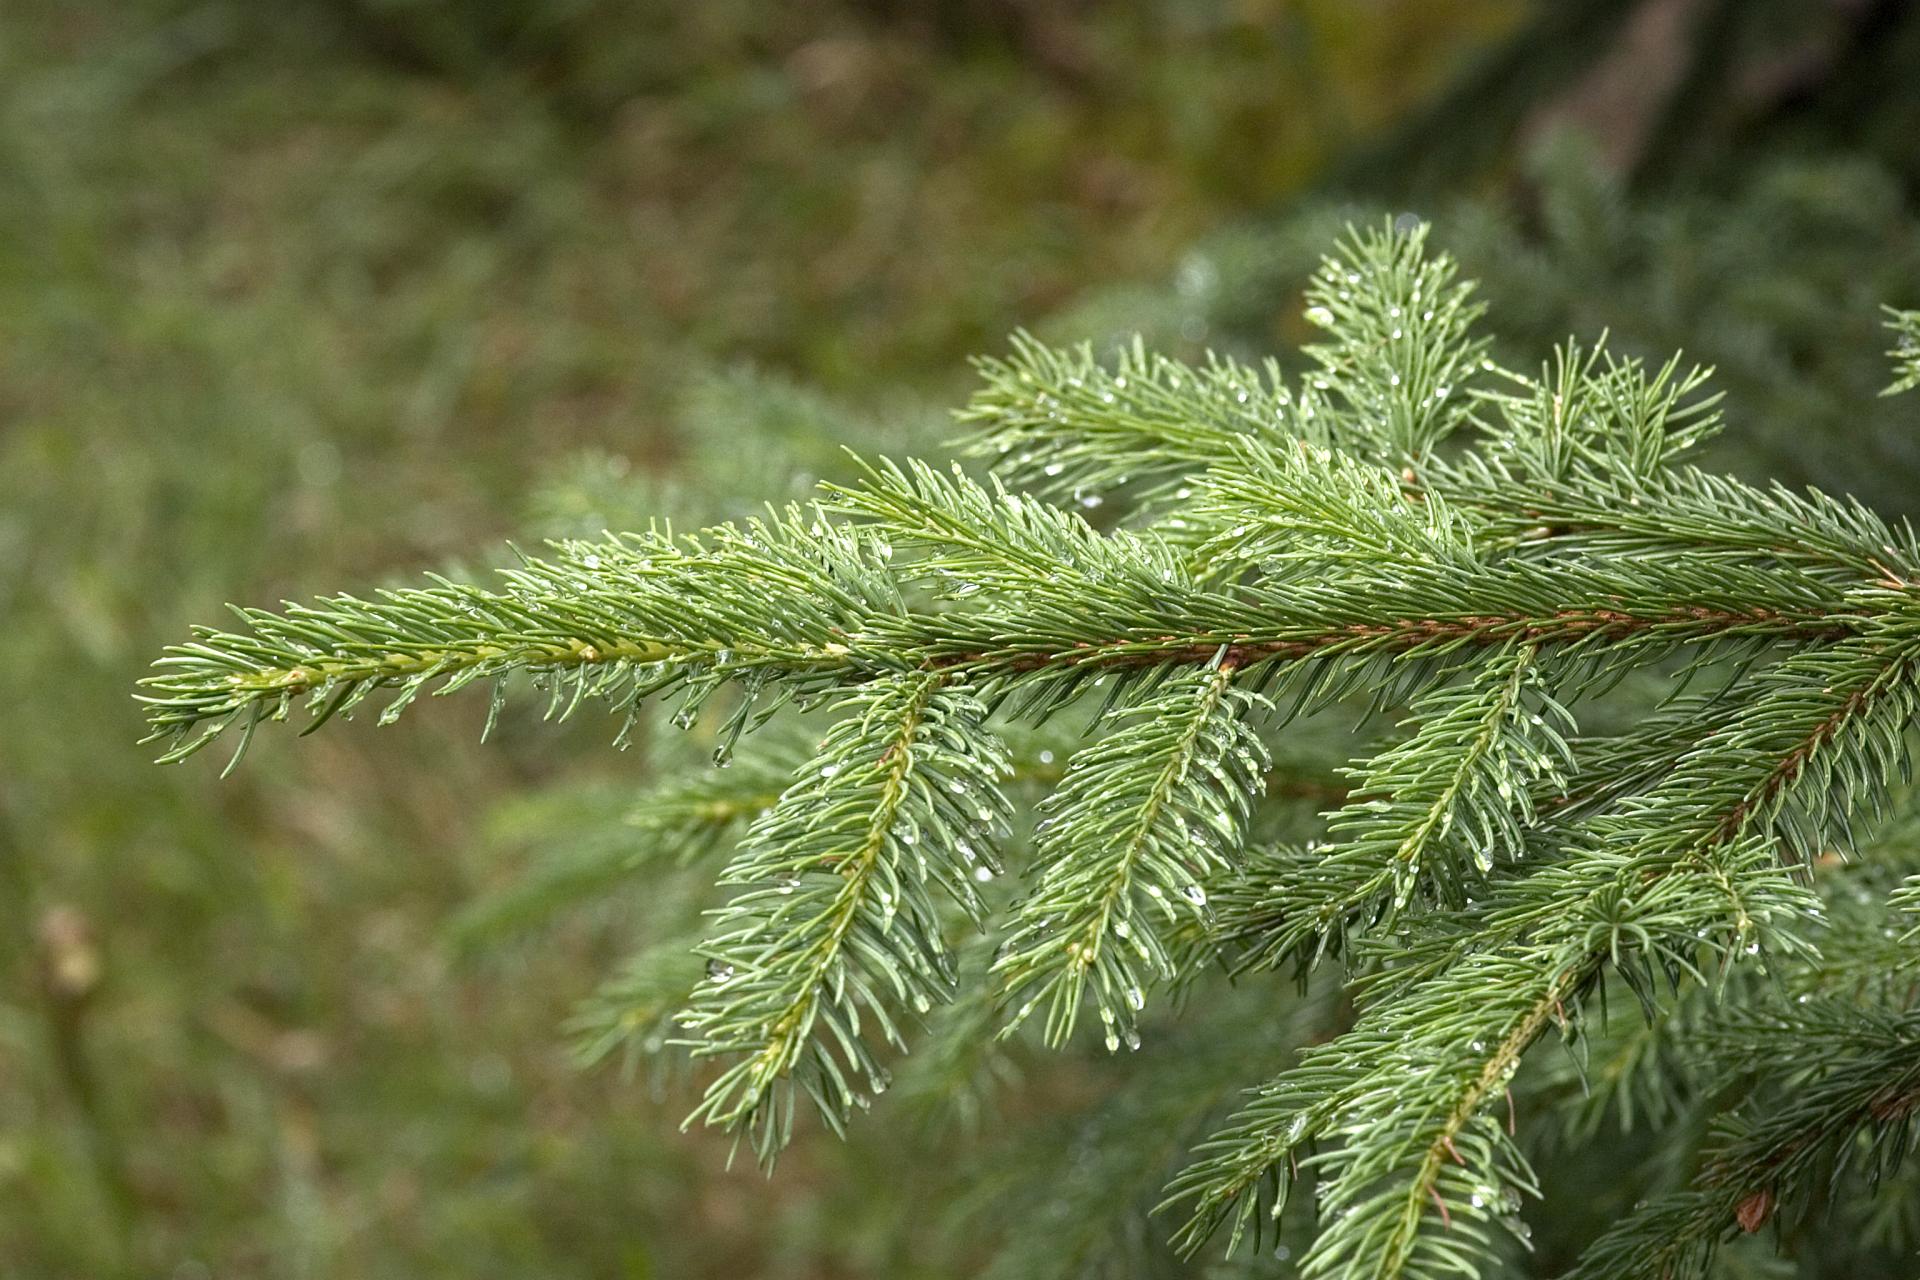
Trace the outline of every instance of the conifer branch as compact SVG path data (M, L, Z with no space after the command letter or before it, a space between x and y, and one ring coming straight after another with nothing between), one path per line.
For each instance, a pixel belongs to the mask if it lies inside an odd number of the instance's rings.
M385 689L384 721L430 692L532 679L559 714L601 696L630 724L652 698L677 697L681 725L725 688L718 762L783 709L833 705L837 720L764 813L766 786L657 791L650 835L672 857L715 846L754 811L681 1024L695 1055L722 1060L694 1120L742 1133L770 1161L806 1095L835 1130L882 1088L908 1024L958 992L950 933L988 914L978 888L1010 819L1008 739L1045 723L1065 767L1041 809L1027 898L1014 909L990 980L1020 1022L1046 1004L1045 1038L1064 1042L1090 1001L1115 1045L1133 1040L1151 982L1197 991L1225 936L1245 969L1335 959L1355 1018L1254 1093L1169 1187L1190 1214L1178 1243L1258 1235L1303 1173L1318 1183L1323 1219L1305 1274L1407 1280L1482 1273L1535 1181L1500 1103L1525 1054L1553 1029L1578 1042L1595 995L1630 992L1662 1040L1711 1019L1661 1014L1675 992L1705 1008L1759 999L1746 974L1763 958L1799 994L1861 1004L1830 1077L1792 1082L1832 1102L1726 1145L1691 1196L1627 1221L1593 1256L1696 1264L1736 1219L1764 1217L1826 1145L1818 1120L1904 1151L1911 1088L1877 1049L1911 997L1905 928L1858 945L1817 926L1850 910L1813 892L1810 869L1862 849L1887 877L1913 866L1859 836L1894 805L1920 700L1920 541L1854 501L1709 474L1687 459L1722 423L1703 371L1568 345L1534 375L1488 363L1470 290L1418 229L1355 234L1313 280L1307 319L1325 334L1301 383L1217 357L1191 367L1132 348L1112 367L1020 337L962 416L995 466L985 482L920 462L871 461L819 502L679 538L666 531L562 544L485 588L447 582L261 612L168 651L142 694L168 760L307 704L316 725ZM1303 715L1406 709L1398 738L1362 763L1321 844L1277 843L1294 811L1258 806L1272 729ZM664 1037L663 995L687 975L646 952L581 1020L593 1053ZM1920 321L1897 315L1899 386L1920 383ZM1573 712L1618 701L1610 732L1579 733ZM984 994L946 1032L985 1037ZM1766 1034L1819 1043L1812 1012ZM1904 922L1911 887L1870 908ZM633 866L611 855L580 864L595 875Z
M983 910L975 879L998 870L992 842L1009 809L997 786L1008 765L995 740L978 738L979 704L940 673L920 672L886 678L852 692L837 705L842 717L772 810L754 823L745 845L720 880L742 889L717 915L712 937L700 950L708 959L707 975L682 1018L696 1056L739 1055L713 1082L690 1118L729 1129L748 1127L761 1160L769 1162L791 1133L793 1085L807 1092L836 1128L866 1096L885 1090L889 1076L864 1032L864 1018L888 1044L905 1048L896 1020L907 1005L917 1014L953 997L953 972L933 891L938 890L976 920Z
M1214 355L1199 367L1147 352L1139 340L1119 351L1112 370L1101 364L1087 344L1068 350L1047 347L1026 333L1016 333L1008 356L977 361L983 384L956 417L972 429L967 451L991 460L994 475L1014 491L1092 511L1123 491L1140 498L1173 496L1168 491L1248 439L1326 443L1326 433L1317 426L1312 403L1289 390L1274 360L1257 370Z
M1037 886L1021 906L994 968L1009 1001L1020 1002L1009 1031L1046 1002L1046 1038L1055 1045L1070 1037L1084 997L1091 996L1103 1024L1108 1050L1138 1043L1135 1025L1149 982L1170 980L1177 970L1163 934L1169 925L1206 912L1205 880L1237 861L1245 823L1269 759L1245 718L1258 700L1231 687L1235 669L1223 661L1199 672L1170 675L1157 689L1122 702L1110 736L1075 755L1058 789L1041 808L1045 816L1036 832Z
M1886 327L1895 334L1895 345L1887 353L1894 366L1896 377L1881 394L1895 396L1920 386L1920 310L1900 310L1886 307Z
M1497 858L1519 856L1534 823L1533 790L1564 791L1573 756L1563 734L1572 731L1571 715L1542 691L1536 650L1524 645L1496 655L1465 685L1435 689L1415 700L1412 719L1420 725L1411 736L1348 775L1357 779L1346 806L1330 815L1329 840L1262 867L1257 876L1231 878L1222 909L1239 941L1255 943L1243 966L1276 967L1309 943L1338 951L1350 926L1388 927L1423 882L1435 902L1461 906L1462 887L1493 870Z
M1327 341L1303 349L1319 368L1308 384L1340 416L1342 443L1396 466L1423 457L1472 418L1469 381L1493 367L1485 358L1487 341L1471 333L1485 306L1473 300L1474 285L1457 281L1458 267L1449 255L1426 253L1429 226L1422 222L1403 234L1391 225L1355 231L1317 271L1306 292L1306 319L1328 333Z
M1901 767L1900 733L1912 714L1911 653L1858 645L1843 657L1817 650L1768 673L1775 696L1758 700L1644 796L1630 796L1592 825L1594 844L1580 859L1507 880L1471 911L1478 927L1443 936L1372 990L1370 1009L1353 1030L1304 1054L1300 1066L1260 1092L1170 1188L1170 1197L1193 1207L1179 1240L1192 1250L1221 1225L1231 1225L1229 1248L1259 1223L1261 1207L1284 1203L1288 1162L1303 1141L1338 1134L1358 1143L1309 1157L1324 1179L1322 1209L1330 1217L1307 1260L1308 1275L1365 1265L1369 1276L1434 1277L1487 1250L1490 1239L1472 1222L1511 1212L1533 1181L1516 1148L1478 1114L1492 1088L1510 1080L1523 1054L1547 1027L1572 1016L1606 965L1645 990L1661 969L1698 975L1695 954L1704 939L1730 968L1745 953L1796 948L1792 925L1817 909L1779 869L1772 831L1829 802L1835 779L1822 769L1838 739L1861 745L1853 788L1869 791ZM1854 678L1850 684L1821 683L1842 670ZM1744 766L1722 772L1731 754Z
M1691 1187L1639 1206L1595 1241L1566 1280L1677 1280L1706 1276L1725 1241L1761 1230L1775 1218L1805 1211L1809 1198L1839 1191L1853 1175L1871 1187L1888 1177L1920 1144L1920 1015L1865 1009L1838 1001L1796 1005L1731 1020L1716 1031L1695 1038L1698 1046L1722 1061L1724 1069L1759 1078L1748 1112L1723 1130ZM1782 1056L1781 1043L1794 1043L1801 1052ZM1764 1112L1751 1105L1764 1099Z

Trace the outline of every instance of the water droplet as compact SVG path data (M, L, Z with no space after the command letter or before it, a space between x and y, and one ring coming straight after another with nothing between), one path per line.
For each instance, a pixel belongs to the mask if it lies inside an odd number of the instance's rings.
M1203 906L1207 900L1207 896L1203 888L1196 884L1189 884L1183 888L1182 892L1184 897L1195 906Z
M1331 310L1324 306L1316 306L1307 309L1306 318L1311 322L1321 327L1330 327L1334 324L1335 318Z
M975 880L983 883L992 881L994 874L991 868L984 864L976 867L973 873Z
M715 986L722 986L730 982L735 975L736 971L733 965L717 958L708 960L705 970L707 979Z

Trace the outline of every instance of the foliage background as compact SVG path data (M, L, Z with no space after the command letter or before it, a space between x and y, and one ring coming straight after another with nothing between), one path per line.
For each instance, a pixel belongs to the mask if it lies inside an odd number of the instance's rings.
M645 884L525 928L527 866L618 824L622 793L661 746L615 756L592 718L476 740L482 707L453 703L385 730L264 738L235 777L148 766L130 683L154 651L230 599L272 600L497 556L504 541L673 514L724 515L837 466L837 444L937 447L971 352L999 350L1013 326L1101 341L1137 330L1172 350L1290 346L1298 284L1345 215L1411 206L1431 215L1515 336L1537 343L1611 326L1629 348L1716 361L1731 395L1733 465L1858 492L1895 514L1914 511L1920 445L1869 395L1883 381L1877 304L1920 302L1916 185L1913 20L1896 19L1858 48L1861 5L1288 0L804 5L292 1L12 0L0 16L0 865L0 1264L19 1276L955 1276L1045 1248L1076 1275L1073 1186L1100 1187L1101 1126L1147 1131L1185 1124L1115 1062L1044 1067L940 1148L910 1098L847 1144L806 1141L773 1181L725 1168L724 1144L676 1130L691 1092L675 1081L575 1065L561 1026L611 965L677 903ZM1057 1175L1068 1209L1020 1239L1006 1134ZM1240 1080L1231 1045L1210 1046L1219 1090ZM1209 1046L1165 1047L1204 1075Z

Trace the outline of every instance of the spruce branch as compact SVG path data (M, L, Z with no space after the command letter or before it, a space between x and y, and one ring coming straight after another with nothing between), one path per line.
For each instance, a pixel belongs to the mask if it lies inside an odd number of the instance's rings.
M715 1080L690 1118L731 1130L746 1127L762 1160L769 1162L791 1133L793 1087L807 1093L834 1127L890 1081L864 1029L870 1024L886 1043L905 1049L898 1022L906 1006L918 1015L953 996L952 957L945 947L936 891L977 920L984 910L975 881L999 870L993 843L1010 810L997 785L1008 764L995 739L978 734L982 708L941 673L918 672L878 680L849 694L835 707L841 718L772 809L758 820L720 881L741 890L718 913L706 945L707 975L681 1019L695 1055L736 1058Z
M629 1065L643 1056L657 1056L671 1037L674 1016L683 1008L702 976L703 964L695 949L697 937L679 936L653 943L625 960L615 974L578 1005L565 1028L573 1038L575 1055L582 1064L592 1066L620 1052Z
M1108 1050L1138 1045L1136 1022L1149 982L1171 980L1177 971L1165 934L1169 925L1206 912L1206 880L1236 863L1252 801L1259 795L1269 757L1246 718L1260 700L1233 687L1234 668L1223 661L1200 671L1171 674L1157 688L1125 698L1110 718L1110 735L1075 754L1058 789L1043 803L1034 856L1040 872L1034 889L1021 905L994 968L1009 1001L1019 1004L1008 1031L1046 1003L1046 1039L1058 1045L1070 1037L1084 999L1090 996L1104 1025Z
M731 758L727 771L676 776L643 790L637 798L623 786L615 797L599 786L584 794L571 790L508 810L517 831L536 853L518 879L468 905L454 920L455 936L468 945L539 922L565 908L602 899L639 880L688 868L730 848L751 821L774 805L797 761L810 753L796 735L764 733L753 743L754 749Z
M1016 492L1093 511L1115 494L1180 499L1170 491L1245 440L1327 442L1311 397L1290 390L1274 360L1257 370L1215 355L1198 367L1148 352L1138 339L1119 350L1111 370L1096 359L1090 344L1070 349L1049 348L1024 332L1015 334L1009 356L976 361L983 385L956 416L969 429L967 452L990 459L994 476Z
M1297 390L1290 388L1273 360L1257 370L1211 353L1200 367L1148 353L1138 341L1120 350L1111 371L1097 361L1089 345L1062 351L1018 333L1009 356L978 361L984 384L957 417L972 430L969 452L992 459L995 474L1012 488L1051 501L1071 500L1090 510L1122 490L1140 499L1159 499L1248 440L1282 446L1336 447L1393 465L1425 453L1472 418L1471 380L1486 371L1485 342L1469 335L1482 310L1450 257L1427 254L1425 224L1403 235L1389 225L1350 233L1309 284L1307 318L1329 338L1305 349L1316 369Z
M1886 307L1886 327L1895 334L1895 344L1887 353L1894 366L1895 379L1883 392L1884 396L1900 394L1920 386L1920 310L1900 310Z
M1345 771L1356 780L1346 805L1330 815L1328 841L1261 864L1258 874L1232 878L1222 908L1238 940L1254 944L1241 964L1275 967L1307 946L1339 950L1349 927L1389 928L1423 883L1430 898L1450 906L1461 906L1462 888L1524 850L1535 819L1531 797L1535 790L1564 791L1573 761L1565 735L1573 730L1572 717L1544 689L1535 648L1522 645L1496 655L1466 683L1432 690L1412 703L1416 732L1365 765Z
M665 532L556 545L557 556L503 572L503 591L436 579L433 587L383 591L372 601L343 596L274 611L239 609L245 633L198 630L194 642L170 648L144 684L153 739L169 742L166 762L188 757L237 724L249 735L262 719L284 720L296 699L305 698L315 728L381 689L399 690L380 715L389 723L436 680L443 695L484 679L495 680L495 713L504 697L500 677L525 671L552 687L554 709L570 710L585 697L619 697L630 711L646 696L681 687L697 702L722 678L751 679L769 671L828 679L857 667L841 638L842 623L902 608L888 579L872 570L881 553L855 529L827 524L796 506L735 526L719 526L700 538L676 538ZM785 607L772 613L764 605L776 593Z
M1839 788L1874 793L1904 767L1902 732L1912 713L1911 643L1892 651L1858 642L1851 652L1796 655L1768 673L1769 690L1644 795L1630 796L1592 822L1583 856L1501 881L1471 912L1476 926L1437 936L1427 956L1403 948L1397 969L1371 988L1369 1009L1353 1030L1303 1054L1300 1066L1259 1092L1170 1187L1170 1198L1192 1206L1180 1239L1191 1250L1225 1224L1232 1245L1284 1200L1296 1149L1317 1137L1350 1140L1304 1160L1322 1176L1326 1224L1306 1262L1307 1274L1424 1277L1467 1271L1490 1254L1490 1238L1478 1222L1510 1212L1533 1184L1524 1160L1480 1110L1517 1072L1522 1055L1548 1027L1571 1019L1607 965L1644 994L1666 973L1704 979L1695 956L1705 942L1729 971L1743 955L1800 949L1794 926L1818 913L1807 892L1782 872L1774 841L1792 838L1802 817L1824 812Z
M1328 340L1303 349L1318 368L1307 384L1327 402L1343 428L1338 439L1393 465L1422 458L1472 418L1471 380L1493 367L1485 360L1486 340L1471 333L1485 306L1473 300L1474 285L1457 281L1458 266L1449 255L1426 252L1429 225L1423 222L1403 233L1390 224L1352 232L1316 273L1306 292L1308 321L1326 331Z
M1723 1244L1785 1215L1806 1212L1814 1196L1836 1193L1854 1176L1871 1189L1891 1175L1920 1145L1920 1014L1860 1008L1847 1002L1823 1001L1740 1015L1695 1038L1696 1047L1717 1059L1723 1070L1746 1074L1753 1082L1747 1108L1724 1125L1691 1187L1640 1206L1593 1242L1567 1280L1677 1280L1705 1276ZM1783 1042L1799 1047L1793 1056L1779 1053Z
M785 784L770 788L751 751L729 782L667 783L645 802L645 835L669 859L719 847L745 826L677 1033L718 1071L690 1119L745 1135L765 1161L786 1141L802 1096L837 1130L880 1089L914 1022L962 996L954 935L978 924L1001 947L985 981L942 1019L941 1071L994 1070L989 1007L1002 999L1060 1044L1091 1004L1112 1048L1133 1040L1152 983L1205 1000L1216 960L1253 970L1291 960L1344 989L1350 1025L1300 1050L1209 1139L1168 1190L1190 1213L1177 1242L1258 1236L1303 1176L1317 1184L1322 1221L1306 1275L1411 1280L1485 1273L1533 1185L1507 1090L1531 1049L1555 1030L1576 1049L1590 1042L1588 1010L1625 991L1647 1016L1646 1042L1620 1060L1623 1081L1727 1010L1761 1002L1760 966L1812 1006L1851 1001L1853 1023L1781 1016L1764 1037L1834 1050L1831 1075L1783 1078L1754 1097L1803 1092L1828 1107L1755 1115L1687 1196L1625 1223L1595 1257L1699 1259L1737 1222L1804 1190L1832 1131L1904 1152L1909 1088L1882 1049L1912 996L1912 856L1870 830L1900 804L1920 695L1920 541L1853 500L1705 472L1690 456L1722 423L1704 371L1569 344L1532 375L1490 365L1470 289L1418 229L1356 232L1313 280L1307 319L1325 334L1300 385L1223 358L1186 366L1132 347L1111 367L1019 337L962 416L995 468L985 480L918 461L869 461L818 500L681 538L666 530L558 545L485 587L449 582L259 611L166 652L142 693L169 760L307 705L316 725L386 690L385 721L428 692L532 680L558 715L599 696L631 725L652 700L674 697L683 728L710 701L726 716L714 762L726 765L736 738L825 705L835 717L817 751L784 754ZM1311 716L1390 715L1394 738L1350 770L1354 785L1309 844L1296 806L1261 798L1272 748ZM1023 901L997 926L979 889L1011 824L1009 743L1042 727L1064 768L1033 769L1019 795L1043 791ZM581 1016L592 1054L666 1037L665 996L688 976L649 949ZM598 851L545 891L612 882L639 857ZM1876 870L1863 899L1835 897L1843 856ZM1112 529L1086 515L1108 502L1131 508ZM1876 937L1840 936L1856 910Z
M1501 371L1505 389L1484 389L1478 396L1495 414L1486 451L1542 485L1564 484L1581 474L1651 480L1720 431L1719 395L1705 392L1712 371L1696 365L1682 373L1678 354L1650 375L1640 359L1615 357L1603 339L1584 350L1573 340L1561 345L1536 377Z
M1242 439L1202 477L1192 509L1207 536L1195 555L1200 564L1226 566L1242 573L1253 564L1266 576L1304 578L1344 565L1444 566L1469 573L1482 562L1475 549L1473 529L1437 491L1410 496L1390 471L1337 450L1294 441L1278 448Z

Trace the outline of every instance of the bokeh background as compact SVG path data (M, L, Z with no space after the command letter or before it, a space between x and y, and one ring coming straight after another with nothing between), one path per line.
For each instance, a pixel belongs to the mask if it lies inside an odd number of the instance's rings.
M1880 304L1920 304L1920 7L1901 0L943 0L642 0L8 0L0 9L0 1274L11 1277L918 1277L1112 1274L1113 1224L1071 1211L1075 1171L1099 1156L1099 1124L1183 1125L1127 1093L1127 1063L1041 1065L991 1107L891 1098L848 1144L805 1139L770 1183L677 1123L692 1095L684 1081L611 1059L585 1067L567 1027L583 999L686 898L669 881L567 882L579 846L623 840L623 803L664 745L618 755L593 715L556 727L524 709L483 749L480 706L451 701L376 733L368 719L306 741L270 734L225 782L208 762L154 769L131 692L148 660L222 608L501 562L507 543L673 516L699 522L797 492L841 466L839 446L940 451L973 353L999 351L1012 328L1104 344L1136 331L1175 353L1284 351L1301 337L1296 290L1345 221L1414 212L1482 279L1507 358L1534 360L1570 331L1717 363L1733 423L1718 462L1858 493L1897 515L1920 510L1920 446L1911 409L1882 401ZM1286 1274L1273 1261L1175 1274ZM1036 1177L1068 1207L1031 1214Z

